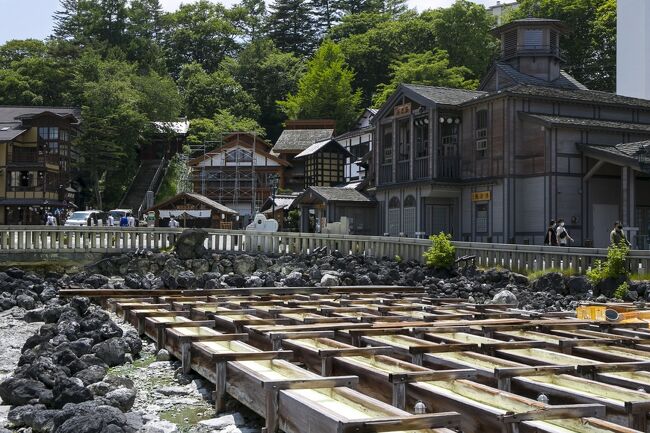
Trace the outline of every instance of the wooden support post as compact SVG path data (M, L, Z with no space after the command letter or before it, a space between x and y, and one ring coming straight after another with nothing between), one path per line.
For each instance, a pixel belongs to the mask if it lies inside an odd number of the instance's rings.
M180 343L181 351L182 371L186 374L190 373L191 369L191 340L181 339L181 345Z
M220 361L216 363L216 386L214 398L215 402L215 410L217 414L222 413L225 409L226 386L227 382L227 361Z
M397 382L393 384L392 405L400 409L405 410L406 404L406 382Z
M421 366L423 365L423 355L425 355L421 352L417 353L412 353L411 356L411 360L413 364Z
M510 392L511 390L511 378L509 377L502 377L497 379L497 385L498 389L503 391Z

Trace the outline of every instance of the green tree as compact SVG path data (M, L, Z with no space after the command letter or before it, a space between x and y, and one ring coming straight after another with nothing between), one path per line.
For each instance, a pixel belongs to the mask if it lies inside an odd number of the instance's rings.
M221 110L228 109L234 116L256 118L259 114L259 107L254 100L233 77L226 70L221 70L211 73L206 72L200 64L194 63L182 67L178 82L184 99L186 115L190 118L211 118Z
M282 123L287 117L279 108L276 101L283 99L289 94L296 91L298 81L304 72L304 62L291 53L281 53L270 40L259 40L250 44L242 50L236 58L226 59L221 66L230 73L255 100L260 109L259 123L267 132L270 139L275 140L280 134L282 130Z
M334 41L337 42L355 35L361 35L382 24L390 20L391 16L389 14L377 13L364 13L352 14L348 14L341 19L340 23L331 29L328 33L328 37Z
M270 13L268 21L268 34L278 48L284 52L291 52L297 55L305 56L312 53L316 44L318 37L312 12L311 5L307 0L275 0L270 6Z
M175 76L179 73L183 65L191 63L200 63L206 71L213 72L217 70L219 64L224 58L235 54L239 48L238 38L242 36L243 31L235 25L232 19L232 13L220 3L213 3L206 0L199 0L199 2L182 4L178 10L163 17L163 25L164 29L163 44L168 62L168 68Z
M10 40L0 47L0 68L10 68L13 62L17 62L27 58L44 58L48 56L48 49L46 43L42 41L34 39L28 39L24 40Z
M577 79L591 89L614 92L615 88L616 0L521 0L519 8L508 15L508 19L514 19L530 17L561 19L571 31L561 39L561 46L564 51L566 62L564 68Z
M334 42L326 39L307 65L307 72L303 75L298 84L298 91L294 94L289 94L285 100L277 102L290 119L331 118L336 119L338 131L344 131L352 125L359 113L361 100L361 94L359 90L354 90L352 84L354 77L354 72L346 64L341 48Z
M470 89L475 89L478 84L477 80L467 78L472 75L470 70L465 67L449 67L449 57L446 51L438 50L419 54L409 54L391 65L391 81L387 84L380 84L373 99L373 106L380 107L396 89L402 83Z
M217 142L221 141L224 135L231 132L251 132L256 133L261 136L264 136L264 130L254 119L238 117L225 110L221 110L212 118L201 118L190 120L190 128L188 133L187 144L191 147L201 146L206 142Z
M452 6L431 11L427 11L422 14L422 19L434 21L435 39L439 48L448 52L451 65L456 66L464 66L468 68L475 78L481 78L488 70L497 54L499 46L498 41L490 34L490 30L496 25L496 20L483 6L467 0L457 0Z
M76 145L80 157L79 165L82 175L91 187L94 204L100 208L115 206L126 190L137 167L137 154L140 144L147 139L153 120L167 121L174 120L178 117L181 104L179 94L170 78L164 79L154 73L139 75L136 65L121 61L102 61L97 54L86 53L75 68L74 95L80 98L79 104L82 108L83 128Z
M267 12L265 0L241 0L243 1L233 8L233 15L239 13L238 18L238 25L242 30L245 37L249 42L255 42L265 37L266 35L266 26Z
M348 15L366 13L379 13L384 12L385 8L384 0L335 0L335 4L338 9L342 11L342 13Z
M353 35L340 41L341 48L350 67L356 71L364 71L356 75L353 87L361 89L363 97L364 104L370 103L374 92L380 83L388 83L390 79L390 65L406 53L421 53L436 49L436 32L433 20L423 18L415 12L406 12L395 19L383 22L365 33Z

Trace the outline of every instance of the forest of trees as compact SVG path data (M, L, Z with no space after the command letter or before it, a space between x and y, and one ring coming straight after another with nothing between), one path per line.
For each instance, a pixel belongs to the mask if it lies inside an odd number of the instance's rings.
M208 0L189 1L174 12L164 12L158 0L60 0L53 33L47 40L11 40L0 47L0 104L82 107L83 130L77 141L82 173L95 201L108 205L116 203L122 195L136 169L138 147L151 135L151 121L171 121L183 116L191 120L189 143L198 144L232 130L255 130L273 141L280 133L287 118L334 118L340 132L351 126L363 107L380 105L401 82L468 88L475 88L497 54L498 43L488 32L496 23L484 7L467 0L458 0L450 7L417 12L408 8L405 0L274 0L267 4L262 0L243 0L231 8ZM567 70L592 89L614 90L616 0L520 0L521 7L505 19L533 16L563 19L573 31L562 43L567 52Z

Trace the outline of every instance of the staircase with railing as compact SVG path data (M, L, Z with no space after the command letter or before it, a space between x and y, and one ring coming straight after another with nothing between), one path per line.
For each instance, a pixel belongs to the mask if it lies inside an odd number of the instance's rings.
M157 191L162 180L167 161L164 158L160 160L148 160L142 161L137 173L130 186L119 204L119 208L124 209L131 209L135 216L139 218L144 210L153 204L153 197L147 198L148 192L152 190L151 196Z

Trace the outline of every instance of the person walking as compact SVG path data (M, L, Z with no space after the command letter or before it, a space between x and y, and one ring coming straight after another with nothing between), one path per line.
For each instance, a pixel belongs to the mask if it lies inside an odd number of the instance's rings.
M172 216L170 216L170 218L169 222L168 227L172 228L176 228L179 227L179 222Z
M565 223L563 219L558 219L558 226L556 230L557 239L559 246L568 246L568 242L574 242L574 240L569 234L565 227Z
M124 214L120 219L119 224L120 227L127 227L128 225L128 214Z
M135 227L135 219L131 213L129 213L127 217L128 225L128 227Z
M631 246L630 242L627 240L625 232L623 231L623 227L620 221L615 221L613 230L610 233L610 241L611 245L618 245L622 243L628 246Z
M556 232L556 224L554 220L551 220L547 229L547 230L544 241L544 245L549 246L556 246L558 245Z
M114 218L112 214L110 213L109 212L107 219L107 225L110 227L114 226Z

